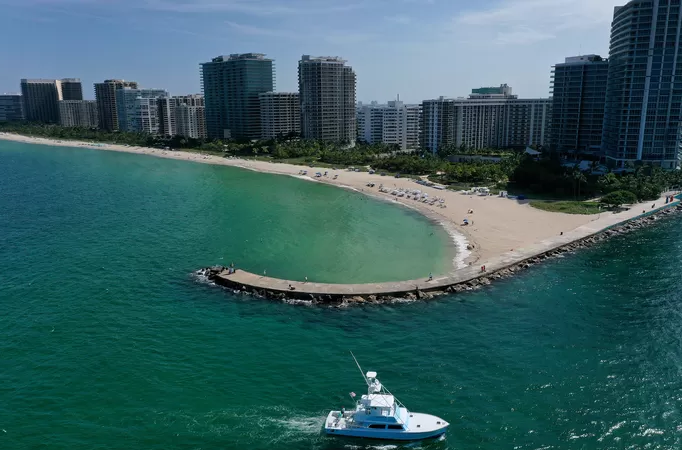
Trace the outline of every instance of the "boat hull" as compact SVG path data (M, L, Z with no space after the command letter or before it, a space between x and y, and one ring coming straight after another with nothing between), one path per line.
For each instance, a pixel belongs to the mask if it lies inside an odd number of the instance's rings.
M385 440L408 441L412 441L436 438L442 436L447 430L449 423L438 417L427 414L419 413L412 413L405 410L405 414L409 416L409 421L406 421L407 429L403 430L394 430L387 427L381 428L370 428L370 425L374 426L379 423L375 421L358 423L353 420L352 415L347 413L342 416L340 411L331 411L329 414L325 423L324 430L327 435ZM387 425L392 422L383 422Z
M407 441L413 441L437 438L445 434L447 430L445 426L442 430L438 430L426 432L415 432L403 431L401 432L364 429L325 429L325 434L332 436L338 436L371 439L384 440Z

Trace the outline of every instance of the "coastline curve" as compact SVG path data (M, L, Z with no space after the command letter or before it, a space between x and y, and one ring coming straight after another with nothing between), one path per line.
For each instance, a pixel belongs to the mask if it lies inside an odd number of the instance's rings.
M286 300L301 300L323 304L373 303L390 301L398 298L417 299L429 299L442 294L472 290L530 267L546 259L587 247L612 237L646 227L660 218L682 210L678 199L661 207L624 220L615 220L604 228L583 227L553 239L544 241L532 247L511 251L478 267L469 266L432 279L421 279L393 282L354 284L334 284L291 281L263 276L240 270L232 271L222 266L198 270L199 274L205 276L216 284L233 290L273 299Z

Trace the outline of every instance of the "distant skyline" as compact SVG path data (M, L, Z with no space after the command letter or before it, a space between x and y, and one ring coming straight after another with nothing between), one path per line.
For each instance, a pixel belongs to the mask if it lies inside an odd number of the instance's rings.
M626 0L481 0L474 3L464 0L229 0L118 0L112 3L101 0L0 0L0 26L6 39L0 50L0 92L20 92L20 78L81 78L85 98L94 99L93 83L114 77L137 81L141 87L167 89L173 96L201 92L199 64L219 55L252 52L264 53L275 60L276 91L297 91L297 64L302 54L344 57L357 73L357 101L388 101L398 96L408 104L442 96L466 96L472 88L508 83L520 97L549 97L551 66L570 56L595 53L607 58L613 7L627 4Z

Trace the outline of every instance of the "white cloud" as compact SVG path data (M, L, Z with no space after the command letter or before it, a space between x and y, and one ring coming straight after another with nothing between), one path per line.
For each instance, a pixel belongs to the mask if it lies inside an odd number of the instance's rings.
M512 30L503 32L498 32L497 37L495 42L501 44L510 44L523 45L530 44L555 38L556 37L552 34L524 27L518 27Z
M455 17L453 24L456 28L467 27L474 27L479 30L484 29L494 30L498 37L495 42L513 44L528 44L552 38L561 31L581 29L590 29L609 26L613 12L614 0L511 0L483 10L476 10L464 12Z
M331 0L289 0L285 2L278 2L274 0L157 0L143 0L144 6L149 9L171 12L186 13L205 13L234 12L255 15L303 15L335 13L353 10L359 8L361 4L340 4Z
M234 31L241 34L257 36L261 36L278 37L280 38L284 37L288 38L290 37L294 37L294 34L286 30L271 28L259 27L250 25L240 24L235 22L229 21L224 22Z
M392 16L388 16L383 19L386 21L394 24L405 25L409 24L412 22L411 18L405 15L396 15Z
M349 32L345 32L325 33L320 36L325 42L336 45L353 44L357 44L367 42L376 39L376 35L367 33L347 31Z

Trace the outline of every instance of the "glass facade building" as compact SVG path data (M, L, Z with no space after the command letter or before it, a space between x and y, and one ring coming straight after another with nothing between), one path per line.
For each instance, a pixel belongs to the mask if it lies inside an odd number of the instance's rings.
M553 69L552 94L552 130L551 149L555 151L599 154L601 151L605 101L608 72L608 61L597 55L586 55L566 58L564 63L556 64Z
M682 142L680 123L682 108L682 79L678 73L682 70L681 43L682 17L680 13L680 0L633 0L623 6L615 8L611 31L609 66L603 134L603 149L609 165L613 167L623 167L635 161L641 161L670 169L679 167L680 146Z
M274 91L273 60L265 58L264 54L248 53L213 58L211 62L201 64L202 86L205 102L205 114L207 137L215 139L228 139L249 140L261 138L259 94Z
M0 96L0 122L4 122L21 121L25 120L23 101L23 97L19 94L4 94Z

